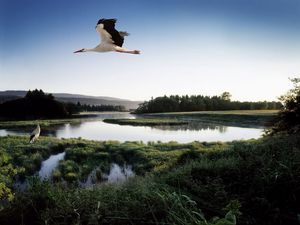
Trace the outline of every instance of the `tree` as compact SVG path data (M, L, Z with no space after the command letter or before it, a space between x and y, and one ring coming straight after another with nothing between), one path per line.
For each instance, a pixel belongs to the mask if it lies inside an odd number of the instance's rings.
M231 99L232 95L228 92L223 92L221 95L221 99L227 101L231 101Z
M273 134L280 132L295 133L299 133L300 131L300 78L292 78L294 79L290 79L293 84L294 87L288 91L285 95L283 95L278 99L282 102L283 106L282 110L280 111L278 115L273 122L273 126L269 131L268 129L266 133Z
M32 91L29 90L25 96L25 98L30 99L47 99L54 100L54 96L51 94L46 94L40 89L41 90L36 89Z

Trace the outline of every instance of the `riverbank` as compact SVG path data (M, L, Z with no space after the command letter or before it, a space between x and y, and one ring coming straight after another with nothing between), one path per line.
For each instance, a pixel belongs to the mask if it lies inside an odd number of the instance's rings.
M227 111L205 111L183 112L157 113L142 114L143 116L157 118L155 117L163 118L161 117L169 118L173 118L183 120L195 120L201 122L209 122L222 125L234 126L247 127L267 127L271 125L270 121L272 121L276 116L279 110L229 110Z
M43 137L33 145L29 145L26 137L0 137L0 148L11 156L11 162L15 165L26 165L31 156L41 152L47 152L47 158L51 152L66 152L65 158L57 169L63 179L69 173L75 174L69 185L57 181L53 184L45 182L32 181L28 190L22 193L17 193L13 202L0 212L0 224L20 224L21 220L26 224L32 224L33 222L53 224L75 224L92 223L111 224L162 224L234 224L235 216L238 224L297 224L298 203L300 198L298 188L300 184L300 169L298 164L300 159L300 139L298 134L288 136L268 137L257 140L207 143L194 142L187 144L150 142L146 144L139 142L123 142L109 141L103 142L74 139L59 140L55 138ZM89 189L79 188L73 181L79 180L92 169L107 162L130 163L137 176L122 184L116 185L107 184ZM212 221L212 217L217 216L223 218L227 212L227 219Z
M13 128L19 128L36 126L37 123L41 124L40 125L40 126L49 128L51 126L66 124L80 124L81 122L90 121L96 120L102 118L100 117L107 114L112 115L127 114L127 111L126 113L122 112L82 112L84 113L76 114L68 118L52 119L27 120L4 120L3 117L0 121L0 129Z
M64 124L68 123L73 124L78 124L83 121L87 121L93 119L94 119L98 116L96 114L82 115L79 114L79 115L73 117L60 119L49 119L29 120L12 120L6 121L4 120L0 121L0 129L10 128L14 128L29 127L36 126L38 122L41 125L39 126L47 127Z

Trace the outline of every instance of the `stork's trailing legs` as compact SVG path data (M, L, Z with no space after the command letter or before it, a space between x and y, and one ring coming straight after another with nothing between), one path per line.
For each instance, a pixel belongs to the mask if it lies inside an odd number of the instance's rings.
M117 49L114 51L121 53L137 54L140 54L140 51L138 50L129 50L121 49Z

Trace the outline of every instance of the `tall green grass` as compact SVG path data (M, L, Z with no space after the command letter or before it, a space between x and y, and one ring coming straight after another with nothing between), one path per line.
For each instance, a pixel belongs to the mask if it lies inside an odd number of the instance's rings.
M151 178L140 178L131 180L122 185L104 185L99 188L88 189L66 188L62 186L55 186L48 183L37 181L33 181L31 187L27 192L19 194L13 204L0 213L0 220L1 224L120 224L124 225L131 224L197 224L201 225L220 224L234 225L236 218L233 210L229 210L225 218L214 218L210 220L206 219L196 202L186 195L169 189L165 184L153 182Z

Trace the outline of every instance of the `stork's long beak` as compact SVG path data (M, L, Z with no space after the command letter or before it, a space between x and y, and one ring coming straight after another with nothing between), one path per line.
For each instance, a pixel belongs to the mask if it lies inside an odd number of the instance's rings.
M81 50L74 51L73 53L78 53L83 52L83 49L79 49Z

